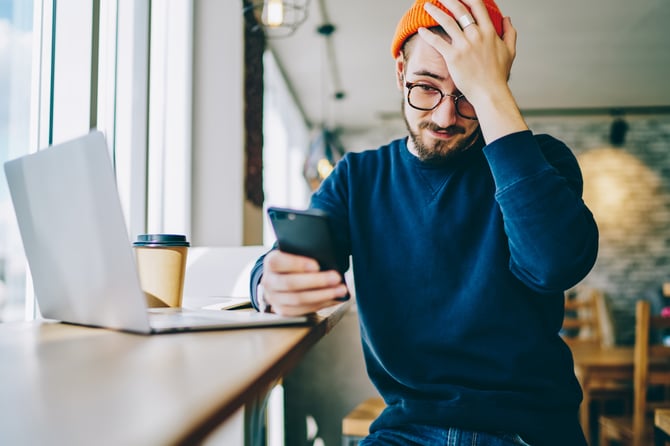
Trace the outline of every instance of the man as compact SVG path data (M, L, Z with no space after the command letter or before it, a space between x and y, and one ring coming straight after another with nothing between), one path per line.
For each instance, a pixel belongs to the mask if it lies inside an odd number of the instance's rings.
M491 0L417 0L399 23L392 45L398 87L404 96L403 110L409 137L370 151L347 154L311 199L311 206L329 213L342 258L352 258L363 346L368 374L388 405L361 444L406 444L576 446L586 445L578 420L581 391L574 374L571 353L558 335L563 319L564 291L578 282L591 270L597 254L598 232L592 215L581 199L582 177L574 156L564 144L548 135L533 135L525 124L507 83L515 53L516 31ZM348 292L337 271L320 272L315 260L272 250L257 263L252 275L252 294L255 307L289 315L310 313L335 303Z

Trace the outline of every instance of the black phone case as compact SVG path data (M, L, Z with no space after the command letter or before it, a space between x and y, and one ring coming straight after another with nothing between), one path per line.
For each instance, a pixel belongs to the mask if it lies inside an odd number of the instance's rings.
M309 257L317 260L322 270L339 270L336 258L327 214L317 209L299 210L271 207L267 211L276 235L279 249L285 252Z

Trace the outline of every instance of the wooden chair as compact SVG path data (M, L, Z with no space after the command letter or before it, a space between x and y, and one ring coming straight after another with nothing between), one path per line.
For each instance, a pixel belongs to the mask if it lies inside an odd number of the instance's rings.
M596 291L585 293L574 290L571 292L566 292L565 301L565 314L562 327L562 335L567 344L586 342L590 342L600 344L601 338L600 327L595 299L596 295Z
M364 437L368 435L371 423L379 416L386 406L384 401L381 397L378 396L367 399L354 408L342 421L342 446L355 446Z
M614 345L614 340L611 320L606 305L604 295L600 290L579 285L565 293L565 315L561 335L572 351L585 348L588 350L597 349ZM603 379L598 381L589 380L588 388L583 388L584 396L580 411L586 411L581 413L582 427L590 445L597 438L598 416L613 413L620 415L630 413L632 404L633 391L632 383L611 379Z
M597 289L581 287L576 287L565 292L565 312L561 334L565 341L570 345L589 343L601 346L610 346L614 344L612 332L611 321L607 310L603 293Z
M632 416L618 417L600 416L600 446L609 446L612 439L620 444L634 446L647 446L653 444L654 426L653 414L656 408L670 407L668 391L670 384L670 346L663 344L660 334L663 329L670 329L670 318L664 318L650 315L650 305L648 301L640 300L636 305L635 339L634 354L634 377L633 384L634 388L633 411Z
M654 431L654 436L655 446L665 446L670 444L670 409L655 409L654 422L655 426Z

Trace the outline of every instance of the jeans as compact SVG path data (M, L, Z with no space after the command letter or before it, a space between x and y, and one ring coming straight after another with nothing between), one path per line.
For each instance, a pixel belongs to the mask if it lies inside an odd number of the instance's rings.
M519 435L508 433L491 433L467 431L456 428L443 428L420 425L408 425L390 429L381 429L369 435L359 442L359 446L532 446L522 440Z

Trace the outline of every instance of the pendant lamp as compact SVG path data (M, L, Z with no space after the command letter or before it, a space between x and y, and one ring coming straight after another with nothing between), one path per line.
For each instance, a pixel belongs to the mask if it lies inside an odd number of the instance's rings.
M279 38L288 37L293 34L302 23L307 19L310 0L244 0L244 14L247 20L253 23L253 27L259 30L263 30L267 38Z
M307 181L312 191L316 190L324 179L331 173L335 165L344 155L345 151L336 133L322 126L316 133L310 144L308 152L303 168L303 175Z

